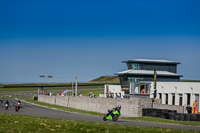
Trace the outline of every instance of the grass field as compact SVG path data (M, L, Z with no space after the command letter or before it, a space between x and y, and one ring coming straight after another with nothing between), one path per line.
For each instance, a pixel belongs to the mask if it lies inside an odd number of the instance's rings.
M86 133L84 132L93 133L147 133L145 132L152 133L194 133L197 131L181 130L168 129L158 128L149 127L129 126L111 124L105 123L107 124L101 123L88 122L78 121L72 121L59 119L55 119L39 117L28 116L22 115L18 115L6 114L0 113L0 122L1 120L0 128L0 132L15 132L22 133L20 132L33 133L56 132L80 133Z
M19 92L32 91L36 91L36 93L39 87L22 87L20 88L0 88L0 93L11 92ZM44 89L48 90L46 91L55 90L65 90L70 89L68 90L72 89L71 85L70 87L44 87ZM104 87L103 85L100 85L96 86L78 86L79 91L80 90L83 89L87 89L100 88L104 88ZM73 88L75 88L74 86Z
M88 82L91 83L105 83L103 84L108 83L120 83L119 77L117 76L103 76L99 77Z
M200 122L196 121L178 121L165 119L152 117L142 116L144 117L123 117L122 119L130 120L139 121L145 121L150 122L163 123L172 124L187 125L196 126L200 126Z
M151 117L146 117L147 116L143 117L120 117L120 119L132 120L137 121L143 121L152 122L163 123L172 124L187 125L196 126L200 126L200 122L190 121L177 121L164 119ZM36 100L31 99L27 98L19 98L28 102L29 102L44 106L51 108L55 108L61 110L72 112L75 112L83 114L94 115L103 117L105 114L89 111L86 111L72 108L60 106L58 105L49 104L47 103L39 102Z

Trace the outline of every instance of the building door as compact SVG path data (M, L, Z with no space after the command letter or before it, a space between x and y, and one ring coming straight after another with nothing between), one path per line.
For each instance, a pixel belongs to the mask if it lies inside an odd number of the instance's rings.
M195 100L197 100L197 112L199 112L199 94L195 94Z
M190 105L191 101L190 103L190 96L191 98L190 93L187 93L187 105Z
M179 94L179 105L182 106L183 100L183 95L181 94Z
M166 103L164 104L168 104L168 94L165 94L165 101Z
M175 105L175 95L176 94L172 93L172 105Z
M162 93L159 93L159 99L162 99Z

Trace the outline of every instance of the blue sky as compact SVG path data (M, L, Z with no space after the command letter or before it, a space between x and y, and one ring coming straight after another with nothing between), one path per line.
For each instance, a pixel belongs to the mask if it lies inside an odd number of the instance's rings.
M200 1L196 0L192 1L186 0L151 0L142 0L138 1L134 0L119 0L97 1L87 0L83 1L79 0L69 1L38 0L34 1L0 1L0 83L8 83L15 82L19 83L32 82L70 82L73 80L67 77L75 75L75 71L78 71L78 81L88 81L101 76L108 75L112 75L117 72L122 71L127 69L126 64L121 63L121 61L140 58L149 59L162 59L182 62L178 67L178 74L184 75L183 79L195 79L200 80L200 74L199 70L200 62L200 7L199 9ZM46 78L42 79L38 77L42 74L46 75L65 76L67 78L54 78L50 79Z

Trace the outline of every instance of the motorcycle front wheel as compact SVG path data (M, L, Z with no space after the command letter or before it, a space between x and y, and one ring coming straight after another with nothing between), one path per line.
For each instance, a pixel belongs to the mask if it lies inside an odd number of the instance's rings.
M16 107L15 106L15 111L18 112L18 108Z
M108 120L106 119L107 115L106 114L103 118L104 121Z

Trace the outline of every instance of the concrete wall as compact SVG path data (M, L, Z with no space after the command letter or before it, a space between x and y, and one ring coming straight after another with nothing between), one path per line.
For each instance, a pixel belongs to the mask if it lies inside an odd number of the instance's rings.
M107 110L109 110L117 106L117 105L121 105L121 116L126 117L138 117L142 116L142 108L151 108L152 106L152 100L150 99L144 99L136 98L124 99L120 98L116 99L104 98L98 98L80 97L62 96L49 96L39 95L38 97L38 101L52 104L79 109L88 111L92 111L102 113L107 113Z
M157 104L153 104L153 108L162 109L175 110L177 110L177 113L184 113L184 107L183 106L171 105Z

